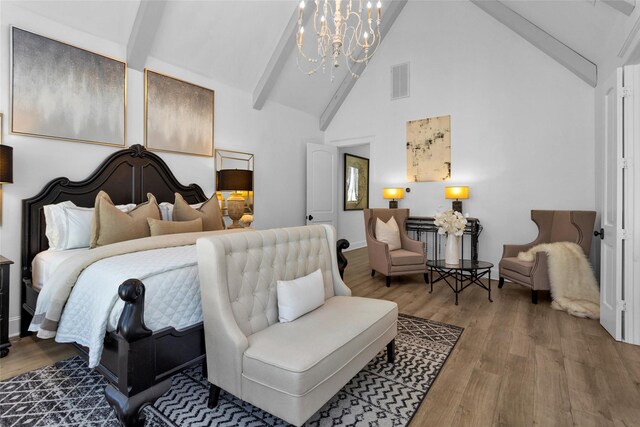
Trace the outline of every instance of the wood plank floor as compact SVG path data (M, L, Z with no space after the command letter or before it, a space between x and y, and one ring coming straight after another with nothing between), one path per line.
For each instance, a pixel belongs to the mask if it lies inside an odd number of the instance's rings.
M411 426L556 426L640 426L640 347L615 342L596 321L576 318L551 309L548 297L542 294L538 305L531 305L530 294L526 289L510 284L499 290L493 281L493 303L488 302L486 291L474 286L460 294L460 305L454 306L454 294L444 283L437 283L431 295L420 274L394 279L390 288L385 288L383 276L371 277L365 248L346 253L349 263L344 280L356 295L392 300L398 303L400 312L464 327L464 332L415 417ZM28 338L15 341L8 358L0 359L0 378L7 378L68 357L74 353L69 346Z

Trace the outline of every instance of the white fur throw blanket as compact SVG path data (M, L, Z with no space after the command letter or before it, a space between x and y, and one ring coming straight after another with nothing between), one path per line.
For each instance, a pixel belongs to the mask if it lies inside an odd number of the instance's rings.
M575 243L565 242L558 242L547 244L539 244L524 252L519 253L518 260L533 262L537 252L545 252L548 256L548 271L550 282L552 301L552 308L565 311L577 317L599 319L600 313L600 295L599 288L590 265L581 247Z

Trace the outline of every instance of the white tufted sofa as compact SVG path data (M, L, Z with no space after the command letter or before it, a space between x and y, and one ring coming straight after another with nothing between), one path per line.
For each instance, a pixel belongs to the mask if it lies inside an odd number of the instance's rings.
M393 362L393 341L397 333L397 304L388 301L355 297L341 279L337 268L335 232L331 226L315 225L309 226L214 236L198 239L197 246L207 357L208 379L211 384L209 407L216 406L220 388L295 425L301 425L319 409L387 345L388 361ZM307 275L320 268L323 273L326 304L290 323L278 323L276 280L290 280Z

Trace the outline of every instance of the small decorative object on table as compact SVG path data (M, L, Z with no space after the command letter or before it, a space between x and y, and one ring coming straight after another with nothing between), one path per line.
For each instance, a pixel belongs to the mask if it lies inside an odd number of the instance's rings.
M240 221L244 226L245 227L250 227L252 222L254 221L254 219L253 215L247 214L246 214L241 217Z
M438 228L438 234L442 235L447 234L445 263L451 265L455 265L459 264L460 254L459 250L458 237L463 235L467 221L461 213L453 210L452 208L438 214L436 214L434 223Z

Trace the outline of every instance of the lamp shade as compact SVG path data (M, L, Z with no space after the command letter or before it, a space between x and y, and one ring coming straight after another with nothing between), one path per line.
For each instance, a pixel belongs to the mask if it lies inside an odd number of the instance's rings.
M249 170L229 169L223 169L217 172L217 191L253 191L253 171Z
M9 183L13 183L13 148L9 146L5 145L0 145L0 184Z
M451 186L449 187L445 187L445 195L446 199L469 199L469 186Z
M404 197L404 189L402 188L384 188L383 191L383 198L386 199L403 199Z

